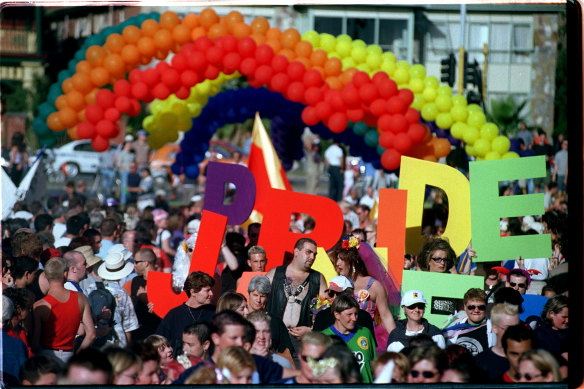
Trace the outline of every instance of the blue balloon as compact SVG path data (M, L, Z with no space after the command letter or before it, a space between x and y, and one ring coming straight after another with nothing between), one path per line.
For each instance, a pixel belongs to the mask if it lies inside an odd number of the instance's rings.
M194 179L193 180L197 178L199 174L199 169L198 165L188 165L190 166L186 166L185 171L186 176L190 179Z
M172 174L177 175L178 175L182 174L183 168L181 165L175 162L171 166L171 170Z
M41 120L45 121L51 113L56 112L56 111L55 107L46 102L44 102L39 105L39 116Z
M57 77L59 84L62 84L66 79L71 77L73 74L71 71L67 70L62 70L58 73Z
M35 132L39 137L45 137L49 135L50 135L51 131L49 127L47 126L45 121L38 117L33 120L32 125Z

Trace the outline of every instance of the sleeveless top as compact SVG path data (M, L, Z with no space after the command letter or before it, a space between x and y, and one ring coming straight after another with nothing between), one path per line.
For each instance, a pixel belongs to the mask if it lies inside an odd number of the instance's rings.
M82 318L81 312L79 306L77 292L70 291L69 299L63 304L50 295L45 296L44 300L48 302L51 306L51 311L48 320L43 324L42 337L41 341L43 348L70 351L74 349L75 338Z
M276 270L272 284L272 288L267 302L266 309L270 316L275 316L282 319L287 303L287 299L284 292L284 286L286 279L286 272L287 266L278 266ZM312 314L310 308L310 301L319 294L320 282L320 273L311 269L308 276L308 291L301 303L301 308L300 317L297 326L312 326Z
M372 277L370 277L365 289L360 290L357 294L353 295L359 304L360 309L367 311L371 315L372 319L375 319L376 307L375 302L371 300L368 290L371 286L375 279Z

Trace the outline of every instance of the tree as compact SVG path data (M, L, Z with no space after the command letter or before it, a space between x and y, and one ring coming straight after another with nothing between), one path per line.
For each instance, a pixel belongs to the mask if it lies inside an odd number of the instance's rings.
M486 113L487 119L497 125L500 129L502 134L509 137L514 136L518 130L520 122L526 122L526 115L521 113L528 101L527 99L518 103L512 95L508 95L505 99L490 99L490 109L485 109Z

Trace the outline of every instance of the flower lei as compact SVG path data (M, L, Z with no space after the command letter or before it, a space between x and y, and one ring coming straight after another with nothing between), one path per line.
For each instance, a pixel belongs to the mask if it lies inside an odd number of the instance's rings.
M312 371L315 376L319 376L325 373L329 368L334 368L337 364L337 360L333 357L320 360L315 360L309 357L307 358L307 362Z
M348 250L352 248L359 249L359 241L356 237L352 236L351 236L346 239L343 240L342 243L341 247L346 250Z
M321 311L325 309L326 309L332 305L332 299L322 296L319 295L311 300L310 305L311 312L314 318Z

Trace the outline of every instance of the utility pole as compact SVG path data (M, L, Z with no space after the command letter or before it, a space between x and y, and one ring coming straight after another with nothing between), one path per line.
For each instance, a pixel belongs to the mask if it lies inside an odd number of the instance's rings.
M465 30L466 8L466 4L460 4L460 23L459 46L459 58L458 89L458 94L462 95L464 91L464 82L465 72L464 70L466 63L464 55L465 55L465 51L464 47L465 41Z

